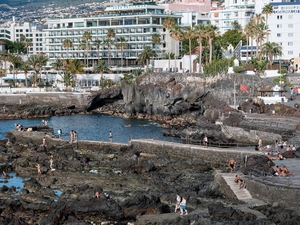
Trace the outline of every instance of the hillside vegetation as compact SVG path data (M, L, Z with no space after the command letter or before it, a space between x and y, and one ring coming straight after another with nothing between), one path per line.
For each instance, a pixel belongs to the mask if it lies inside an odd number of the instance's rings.
M25 6L23 7L37 8L44 7L42 6L49 7L47 6L60 7L70 6L72 5L74 6L86 3L98 2L100 3L104 1L105 0L2 0L1 2L2 4L6 4L11 7L20 7Z

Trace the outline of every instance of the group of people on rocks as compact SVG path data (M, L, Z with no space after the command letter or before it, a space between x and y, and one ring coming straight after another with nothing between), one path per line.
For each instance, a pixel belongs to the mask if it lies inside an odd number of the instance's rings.
M271 160L271 161L276 160L285 160L285 159L281 153L278 153L276 157L272 157L272 156L269 152L267 153L266 154L267 158Z
M275 176L294 176L294 174L291 174L285 165L282 167L284 168L282 168L277 165L274 173Z
M51 155L49 162L49 166L51 171L55 171L56 170L53 165L54 161L52 156ZM41 164L37 163L36 166L38 174L39 175L43 174L42 173L41 168Z
M47 126L48 124L48 120L44 120L44 118L41 123L43 124L41 125Z
M181 197L181 196L177 194L176 197L176 202L175 209L174 213L176 213L179 208L180 210L180 215L184 215L185 212L185 215L188 215L188 212L186 207L187 203L187 201L185 197Z
M261 138L260 138L258 142L258 144L255 148L255 150L271 152L281 152L281 153L285 151L294 151L296 150L296 146L294 145L288 145L287 141L281 141L275 140L274 147L274 149L272 145L269 145L263 146L263 142Z
M237 175L236 174L234 181L234 182L238 184L240 189L245 188L246 190L247 186L244 180L242 179Z

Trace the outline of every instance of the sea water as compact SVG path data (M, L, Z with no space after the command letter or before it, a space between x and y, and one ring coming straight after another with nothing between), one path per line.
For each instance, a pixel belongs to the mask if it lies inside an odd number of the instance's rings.
M16 124L20 124L26 127L42 125L42 120L48 120L48 126L53 128L55 135L58 135L58 129L62 129L62 139L69 140L70 138L70 131L73 130L77 132L79 140L110 141L109 136L109 132L111 131L113 135L112 140L113 142L126 143L132 139L149 139L162 140L174 142L180 142L180 138L168 137L163 136L163 129L159 123L150 120L128 119L102 114L86 114L80 115L65 116L54 116L49 118L8 120L0 120L0 140L6 139L5 132L11 131L15 126Z

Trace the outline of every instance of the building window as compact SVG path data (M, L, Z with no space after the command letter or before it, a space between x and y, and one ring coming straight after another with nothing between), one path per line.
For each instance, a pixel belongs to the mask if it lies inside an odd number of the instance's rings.
M288 24L288 28L293 28L293 24Z
M293 46L293 42L288 42L288 46Z
M281 33L277 33L277 37L281 37Z
M278 42L278 45L282 46L282 42Z
M293 33L288 33L288 37L293 37Z
M238 12L235 12L235 17L238 17Z
M288 55L293 55L293 51L288 51Z
M282 15L277 15L277 19L282 19Z
M293 19L293 15L288 15L288 19Z
M282 24L277 24L277 28L282 28Z

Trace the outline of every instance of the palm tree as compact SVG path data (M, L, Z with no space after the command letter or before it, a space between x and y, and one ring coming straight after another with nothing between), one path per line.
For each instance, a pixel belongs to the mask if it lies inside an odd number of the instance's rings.
M282 50L282 45L281 47L278 43L272 42L267 42L263 44L260 54L263 55L267 55L267 56L269 60L269 65L271 66L273 62L273 58L278 56L282 56L283 55Z
M116 46L118 48L120 48L121 52L121 65L123 68L123 49L127 47L129 45L125 42L127 42L125 38L124 37L120 37L115 41L117 41Z
M24 72L25 78L25 84L27 88L28 86L28 80L27 75L30 70L32 70L32 68L28 62L29 61L23 61L22 66L21 64L21 68Z
M110 66L111 53L110 49L111 51L111 45L113 44L113 40L112 40L115 36L116 35L115 31L111 28L109 28L106 34L108 39L108 41L106 41L106 43L108 47L108 66Z
M73 48L73 42L69 39L65 39L62 44L63 48L66 48L67 52L67 59L69 56L69 49L72 48Z
M100 47L103 43L102 40L96 39L94 42L95 46L96 44L97 51L98 65L99 65L100 58L100 54L99 50L100 52Z
M6 68L8 60L9 62L10 55L7 50L5 50L1 52L0 55L0 61L1 59L4 63L4 75L6 78L7 74L7 70Z
M273 6L271 4L268 4L264 5L264 6L262 10L262 13L266 15L266 27L268 26L267 21L268 23L268 16L272 14L273 10ZM268 41L268 34L267 36L267 43Z
M156 49L157 49L155 45L156 45L160 44L161 40L161 38L160 34L156 33L152 35L152 43L154 44L154 48L157 55Z
M56 58L56 60L52 63L51 64L52 67L58 72L62 70L64 66L64 64L63 60L62 60L58 58Z
M83 33L82 40L83 38L83 43L85 43L85 49L84 47L85 56L84 63L88 68L88 63L87 54L90 47L89 39L90 41L92 38L92 36L90 32L86 31Z
M34 55L31 55L27 60L29 64L35 72L35 76L34 83L36 86L38 78L38 74L40 74L40 70L41 70L43 66L45 66L48 60L48 57L46 55L42 54L38 54Z
M100 82L101 82L103 75L104 72L108 72L110 71L108 67L106 66L105 61L101 60L100 62L99 60L99 65L96 67L94 67L94 71L98 73L98 72L101 73Z
M10 54L8 59L10 63L11 63L13 68L14 81L14 85L16 88L16 80L15 75L16 70L20 68L22 64L22 59L20 55L14 54Z
M28 55L29 53L29 47L32 46L33 46L32 41L30 39L26 38L24 41L24 47L26 48L27 52Z
M190 68L189 70L191 74L192 71L192 61L191 50L192 52L191 47L191 42L194 37L196 37L196 34L195 29L194 29L190 27L186 27L184 32L184 36L187 40L188 38L189 43L189 47L190 63Z
M199 72L202 73L202 45L203 38L207 37L206 36L205 31L205 26L203 24L199 24L195 27L195 31L197 36L197 40L199 44Z
M219 32L218 31L218 27L217 27L213 25L209 24L209 25L205 27L205 36L207 37L209 45L210 52L209 57L209 62L213 61L212 60L213 45L212 43L215 37L218 36Z
M66 69L66 73L70 78L71 76L73 80L72 82L75 87L77 81L76 78L76 74L79 74L85 71L83 69L84 66L80 60L78 59L66 59L64 62L64 66Z
M146 69L147 67L148 69L149 61L152 57L156 57L157 55L151 48L150 46L145 46L143 52L141 52L138 56L138 62L142 63L142 64L146 65Z
M170 31L171 35L171 36L175 41L174 46L175 44L174 48L175 52L175 68L174 72L176 73L177 69L176 60L177 56L176 55L176 49L177 43L175 42L178 42L182 40L183 40L183 33L180 26L178 25L176 25L172 27Z
M247 44L246 60L247 63L248 61L248 52L249 38L251 38L251 48L252 50L253 34L253 28L251 22L247 24L244 29L244 32L246 36ZM252 57L252 53L251 51L251 55Z
M170 37L171 37L170 34L170 29L174 26L176 25L175 19L169 16L167 17L163 20L163 29L164 27L167 31ZM170 64L169 62L168 70L170 71ZM170 57L169 60L170 62Z
M232 29L235 30L241 31L242 29L242 28L241 24L237 21L233 21L231 24Z

